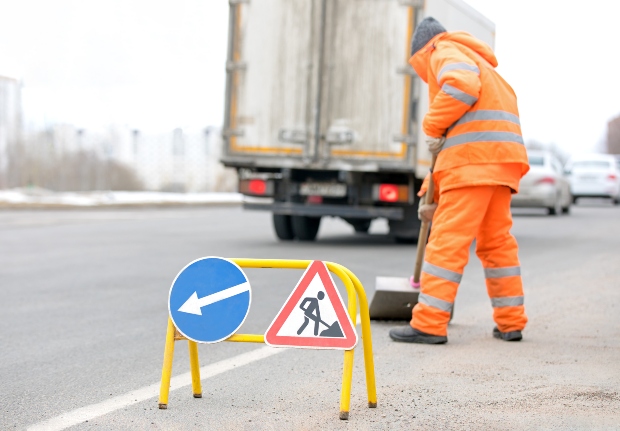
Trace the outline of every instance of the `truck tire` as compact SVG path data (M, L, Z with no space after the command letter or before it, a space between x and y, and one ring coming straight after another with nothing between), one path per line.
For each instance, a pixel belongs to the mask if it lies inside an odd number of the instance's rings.
M388 222L390 234L394 239L396 243L405 244L417 244L421 222L418 218L417 213L417 204L414 205L411 205L404 208L405 212L403 220L389 220Z
M372 220L370 219L347 219L346 221L353 227L356 233L368 233Z
M416 244L418 241L418 236L394 236L394 241L398 244Z
M291 220L292 228L293 233L296 238L301 241L315 241L320 225L321 217L295 216L291 216Z
M283 241L293 240L295 237L292 226L291 215L273 214L273 224L276 235L279 240L285 240Z

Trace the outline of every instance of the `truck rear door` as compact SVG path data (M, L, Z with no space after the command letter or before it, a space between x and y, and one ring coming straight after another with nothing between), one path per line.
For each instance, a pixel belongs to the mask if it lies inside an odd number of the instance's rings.
M227 156L272 156L298 158L312 155L310 135L313 122L313 101L311 97L316 80L315 61L314 57L316 38L315 1L301 0L274 0L246 1L231 1L229 46L227 73L226 117L224 134L228 141Z
M406 2L389 0L339 0L325 2L327 9L326 18L321 116L321 129L323 136L319 150L319 158L327 160L345 159L349 161L362 163L370 161L412 165L410 147L416 141L411 137L414 126L410 120L412 92L413 71L408 64L410 43L415 19L414 8Z

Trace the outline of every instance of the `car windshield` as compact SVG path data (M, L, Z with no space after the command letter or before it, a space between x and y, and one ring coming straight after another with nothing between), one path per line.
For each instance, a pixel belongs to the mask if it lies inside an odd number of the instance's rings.
M610 162L604 161L586 160L588 161L582 161L576 162L573 164L573 168L592 168L605 169L609 169L611 166Z
M529 164L533 166L543 166L544 164L544 157L542 156L530 156L528 157L529 161Z

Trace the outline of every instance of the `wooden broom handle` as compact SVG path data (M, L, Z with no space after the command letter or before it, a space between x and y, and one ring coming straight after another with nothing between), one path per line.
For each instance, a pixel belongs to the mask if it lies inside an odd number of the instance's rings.
M425 250L429 232L430 224L431 223L422 221L418 238L418 245L414 270L413 279L414 283L419 283L420 281L422 266L424 258ZM433 155L432 157L430 170L429 183L425 196L424 204L432 204L434 197L434 183L432 175L434 168L437 156Z

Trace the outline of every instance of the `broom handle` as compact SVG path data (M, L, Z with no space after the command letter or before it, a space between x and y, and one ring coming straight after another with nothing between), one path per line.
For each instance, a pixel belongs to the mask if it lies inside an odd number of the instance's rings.
M413 278L414 283L419 283L421 274L422 264L424 259L425 249L429 233L430 223L423 221L421 224L418 240L418 245ZM432 158L430 172L428 189L424 197L425 199L424 203L429 204L433 203L434 193L434 183L432 175L437 157L433 154Z

